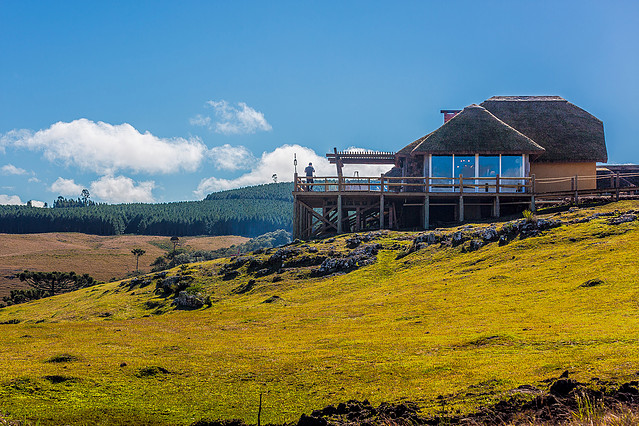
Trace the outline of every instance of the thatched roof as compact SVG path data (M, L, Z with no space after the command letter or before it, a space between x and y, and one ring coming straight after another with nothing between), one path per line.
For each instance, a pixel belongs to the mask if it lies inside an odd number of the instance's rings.
M607 162L607 154L604 136L603 123L598 119L584 110L558 96L496 96L484 101L481 105L501 120L544 147L546 151L535 161L552 162Z
M400 156L406 156L410 155L414 148L418 145L426 138L432 134L434 132L432 132L427 135L411 143L395 153Z
M474 104L465 108L458 114L432 133L414 142L399 152L412 146L411 154L431 153L444 154L539 154L544 152L544 148L539 145L529 138L496 117L483 107Z

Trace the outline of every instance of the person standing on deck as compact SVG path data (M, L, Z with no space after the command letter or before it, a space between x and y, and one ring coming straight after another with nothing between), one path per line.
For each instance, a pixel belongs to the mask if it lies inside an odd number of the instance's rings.
M309 184L313 183L313 177L315 170L311 162L309 165L305 168L306 182ZM306 185L307 191L312 191L312 185Z

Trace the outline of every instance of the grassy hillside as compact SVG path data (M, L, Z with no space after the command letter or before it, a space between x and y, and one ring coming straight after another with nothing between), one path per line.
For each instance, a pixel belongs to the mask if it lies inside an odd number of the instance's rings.
M173 296L162 296L155 289L165 278L153 275L141 282L116 282L0 310L0 322L17 324L0 325L0 410L15 418L39 419L44 424L187 424L201 418L242 418L255 423L259 394L263 393L262 423L293 421L303 412L350 399L368 399L372 402L409 400L417 402L426 413L441 409L436 397L443 394L448 409L466 411L497 398L523 383L545 387L543 380L569 370L578 380L633 378L639 369L639 271L636 250L639 244L639 221L610 225L617 213L639 208L638 202L624 202L552 216L565 224L528 238L516 238L503 246L494 241L472 252L471 242L449 245L450 234L468 235L487 225L440 231L449 236L445 244L416 244L416 234L384 232L356 246L350 235L293 246L279 272L271 273L264 266L278 251L273 249L241 261L220 259L170 271L170 276L193 276L188 292L208 294L212 304L195 310L177 310L170 305ZM380 243L375 262L346 274L315 276L322 256L336 258ZM610 216L581 219L609 211ZM241 265L238 276L233 279L233 267Z
M135 259L130 250L140 248L147 252L140 259L140 271L150 272L150 265L156 257L164 254L173 248L168 238L160 236L138 236L134 235L100 236L75 233L43 233L41 234L0 234L0 302L13 288L24 288L18 280L7 278L26 269L34 271L74 271L80 274L88 273L99 281L109 280L113 277L122 278L135 269ZM246 237L230 236L221 236L217 237L182 237L182 249L187 250L213 250L249 241Z

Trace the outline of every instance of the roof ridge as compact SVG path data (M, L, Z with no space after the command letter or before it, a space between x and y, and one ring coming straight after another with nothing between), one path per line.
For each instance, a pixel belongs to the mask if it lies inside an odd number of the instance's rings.
M538 151L545 151L545 148L540 145L531 138L521 132L503 121L497 117L481 105L472 104L463 108L461 112L457 114L441 126L432 132L408 145L409 146L419 141L410 152L411 156L414 153L423 151L418 149L431 137L451 123L453 125L458 122L460 118L465 119L464 112L476 109L486 114L499 125L515 133L524 139Z
M485 101L483 102L496 101L502 101L511 102L515 101L526 102L537 101L548 102L552 101L567 102L567 100L560 96L556 95L509 95L503 96L497 95L499 96L493 96Z

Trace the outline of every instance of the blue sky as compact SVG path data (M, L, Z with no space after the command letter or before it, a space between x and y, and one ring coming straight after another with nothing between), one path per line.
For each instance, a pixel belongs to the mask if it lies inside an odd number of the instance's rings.
M313 161L319 173L332 171L321 157L334 147L395 151L442 124L440 109L458 109L494 95L560 95L603 120L610 163L639 163L639 104L635 101L639 91L639 1L428 1L406 2L347 1L287 2L240 1L164 2L160 1L60 2L0 0L0 203L23 203L30 199L50 202L59 195L77 197L81 188L89 188L96 202L159 202L198 199L215 190L271 181L274 172L281 182L292 178L292 156L295 152L302 163ZM375 168L360 172L379 173Z

